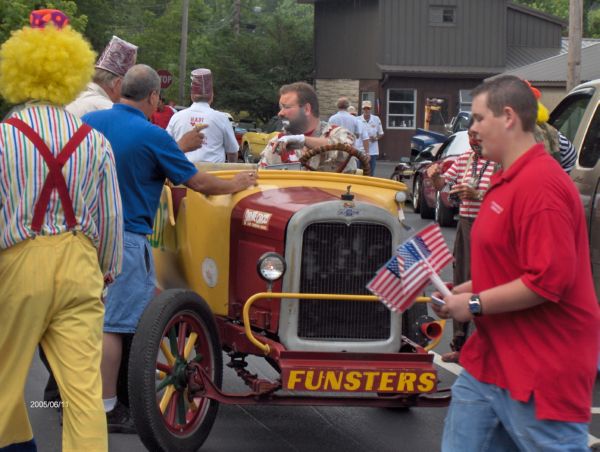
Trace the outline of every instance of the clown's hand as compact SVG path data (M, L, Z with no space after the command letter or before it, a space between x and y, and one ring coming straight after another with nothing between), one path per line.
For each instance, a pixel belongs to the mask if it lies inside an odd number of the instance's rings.
M305 142L305 136L301 134L299 135L285 135L277 139L278 143L281 143L285 145L295 143L300 144L298 145L303 146Z

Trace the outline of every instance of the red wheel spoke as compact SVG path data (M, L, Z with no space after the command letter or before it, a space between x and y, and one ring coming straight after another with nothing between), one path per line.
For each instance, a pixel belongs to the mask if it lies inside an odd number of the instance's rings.
M170 374L172 371L172 367L166 364L157 361L156 366L157 369L166 373L166 374Z
M175 425L175 420L177 413L177 405L178 397L177 393L174 393L167 408L166 418L167 424L174 428L176 424Z
M185 342L188 328L188 324L184 321L179 324L178 345L178 353L180 357L183 357L184 355Z

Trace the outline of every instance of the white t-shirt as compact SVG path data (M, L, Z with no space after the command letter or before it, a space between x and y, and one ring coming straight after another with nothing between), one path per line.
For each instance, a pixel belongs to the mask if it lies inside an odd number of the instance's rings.
M85 90L80 93L76 99L65 107L68 112L78 117L81 117L90 112L107 109L111 109L113 105L113 102L103 88L94 82L89 82Z
M371 114L368 122L364 117L364 115L359 116L358 119L365 127L367 131L369 137L376 137L384 134L380 118L372 114ZM369 155L379 155L378 141L369 141Z
M205 136L205 141L201 148L185 154L192 163L201 162L206 162L221 163L226 161L225 156L226 153L237 153L239 146L235 137L233 126L225 114L211 108L209 104L205 102L196 102L186 109L178 112L172 116L166 130L177 142L186 132L191 131L195 124L206 124L209 126L202 131Z
M368 140L368 135L365 128L361 126L361 125L357 117L352 116L351 114L344 110L340 110L329 118L329 124L336 125L344 128L351 132L356 138L354 145L358 149L362 150L362 143L357 143L364 140Z

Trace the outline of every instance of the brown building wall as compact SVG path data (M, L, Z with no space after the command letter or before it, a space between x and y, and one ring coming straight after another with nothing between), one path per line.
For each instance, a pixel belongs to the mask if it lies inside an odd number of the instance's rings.
M381 109L380 118L382 122L385 134L380 143L380 159L398 160L403 156L409 157L410 153L410 139L415 133L415 128L405 129L395 129L387 127L387 90L393 88L416 89L416 127L424 127L424 107L426 98L440 98L445 100L442 109L443 120L439 115L434 115L431 129L442 132L444 123L449 121L458 113L459 103L459 90L469 90L481 83L483 79L461 78L427 78L395 77L391 76L383 81L378 92ZM361 83L361 92L363 86Z

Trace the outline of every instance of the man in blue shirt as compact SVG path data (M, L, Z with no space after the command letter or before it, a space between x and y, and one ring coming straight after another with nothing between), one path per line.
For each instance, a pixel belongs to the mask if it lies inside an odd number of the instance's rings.
M84 121L104 134L110 142L114 152L124 215L124 230L123 271L108 289L105 301L105 314L102 363L103 397L108 424L109 432L134 433L135 429L126 407L117 400L117 383L123 346L123 335L134 333L142 313L154 294L155 286L155 274L150 246L146 236L151 233L155 215L164 183L167 178L176 185L183 184L189 188L209 195L235 193L256 184L256 172L239 173L232 180L223 180L206 173L200 173L187 158L167 132L149 122L148 118L156 111L160 93L160 76L147 65L135 65L127 72L122 82L121 101L111 109L89 113L83 116Z

